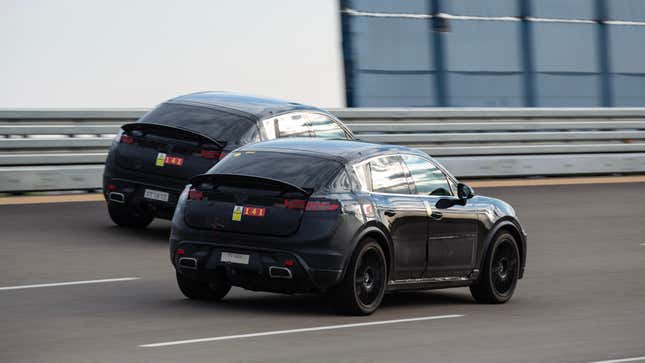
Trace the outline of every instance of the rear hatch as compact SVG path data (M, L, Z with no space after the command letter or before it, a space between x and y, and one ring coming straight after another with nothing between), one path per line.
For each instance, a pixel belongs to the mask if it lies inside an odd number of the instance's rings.
M252 129L255 123L241 115L209 108L180 104L166 103L158 107L143 117L139 122L123 125L118 145L115 151L116 161L118 165L124 168L148 174L154 174L186 181L191 177L206 172L226 153L226 148L231 149L237 147L242 137Z
M252 234L278 236L287 236L297 232L308 204L318 209L325 208L324 203L310 200L310 195L337 173L341 166L339 162L319 158L268 152L243 151L234 153L225 159L208 174L197 176L191 180L192 185L185 207L185 222L193 228ZM334 211L339 206L333 205Z
M219 159L223 149L223 145L198 134L188 131L165 126L141 123L131 123L123 126L123 132L120 137L120 143L115 151L116 161L120 167L141 172L161 175L173 178L187 180L192 176L203 173L213 166Z

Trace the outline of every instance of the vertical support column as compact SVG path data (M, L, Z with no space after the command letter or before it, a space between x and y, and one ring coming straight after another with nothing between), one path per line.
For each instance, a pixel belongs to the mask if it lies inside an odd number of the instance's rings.
M523 69L524 97L524 105L527 107L537 107L536 90L536 76L533 53L533 34L531 22L527 19L531 14L531 0L519 0L520 6L521 32L520 42L521 58Z
M355 88L354 65L352 43L351 20L351 16L343 11L351 6L350 0L340 0L341 27L342 45L343 61L344 65L345 93L346 107L356 107L355 96Z
M429 0L430 10L431 15L433 16L430 22L431 26L431 34L432 48L435 73L435 82L436 102L439 107L449 107L448 91L448 87L446 79L445 66L445 50L442 34L442 30L446 29L445 19L441 19L437 15L441 13L440 0Z
M608 26L605 22L608 18L608 12L607 5L605 0L596 0L595 5L597 26L598 58L600 71L601 105L604 107L613 107L614 104L612 84L610 78L610 55L608 31Z

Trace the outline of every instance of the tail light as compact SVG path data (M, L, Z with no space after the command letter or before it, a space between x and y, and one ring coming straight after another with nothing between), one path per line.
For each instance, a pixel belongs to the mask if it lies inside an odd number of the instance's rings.
M202 200L203 198L203 192L201 191L199 191L193 188L189 190L188 197L189 200Z
M224 158L227 154L226 152L222 151L214 150L202 149L199 154L202 158L209 159L215 159L220 160Z
M340 203L336 200L328 200L324 199L316 200L310 200L288 199L284 199L284 206L289 209L298 209L308 211L334 211L340 209Z
M133 144L135 140L134 141L134 137L131 136L126 134L122 134L120 138L120 143L131 144Z

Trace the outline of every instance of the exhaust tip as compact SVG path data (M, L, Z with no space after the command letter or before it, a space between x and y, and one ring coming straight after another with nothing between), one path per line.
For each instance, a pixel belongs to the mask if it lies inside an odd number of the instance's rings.
M271 278L286 279L292 279L292 273L290 269L285 267L272 266L270 267L269 268L269 275Z
M120 203L122 204L125 203L125 197L123 193L114 192L110 192L108 195L108 199L113 202Z
M178 260L178 264L181 268L197 270L197 259L188 257L183 257Z

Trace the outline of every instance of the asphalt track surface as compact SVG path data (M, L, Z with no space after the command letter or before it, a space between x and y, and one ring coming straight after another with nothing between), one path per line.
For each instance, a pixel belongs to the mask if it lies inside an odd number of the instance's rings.
M221 304L189 301L178 292L167 254L168 222L160 221L143 231L129 231L112 225L101 202L62 203L0 206L0 362L283 362L589 362L645 356L645 183L492 188L480 188L478 192L512 202L529 234L527 270L511 302L503 305L475 304L466 288L386 295L382 308L370 317L335 316L323 300L314 295L285 295L251 292L235 288ZM37 285L94 280L90 283L41 286ZM168 346L141 346L186 340L190 341ZM204 337L218 340L190 342Z

